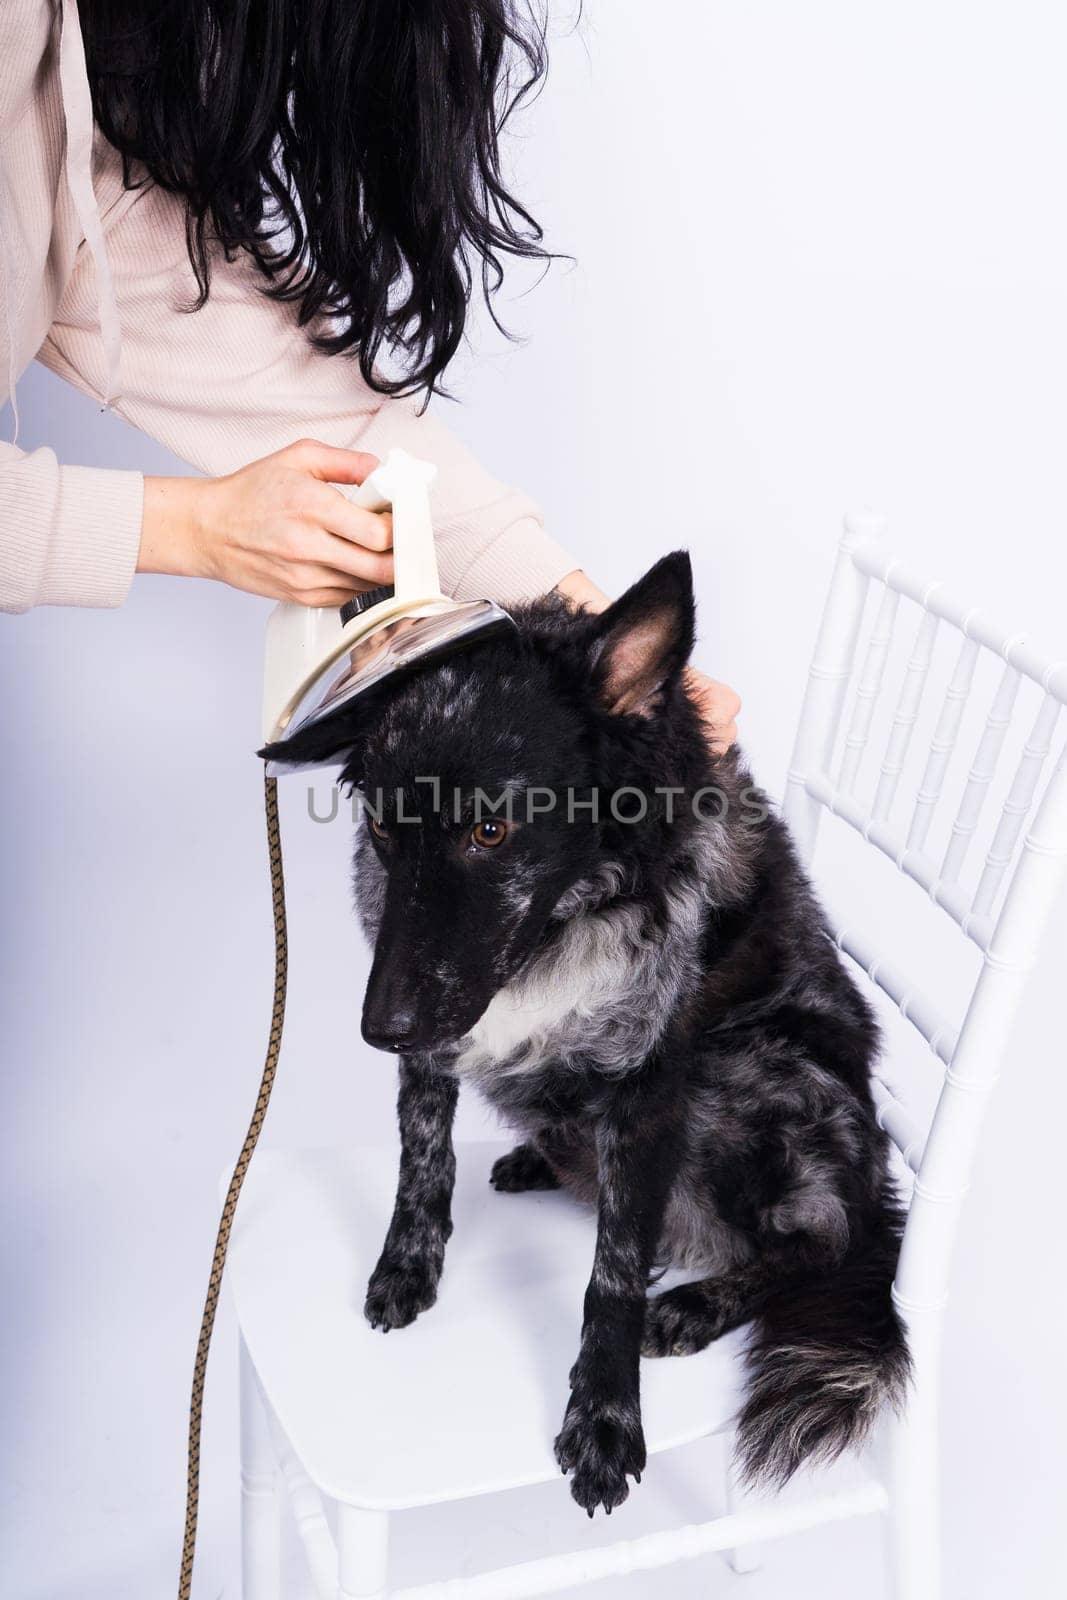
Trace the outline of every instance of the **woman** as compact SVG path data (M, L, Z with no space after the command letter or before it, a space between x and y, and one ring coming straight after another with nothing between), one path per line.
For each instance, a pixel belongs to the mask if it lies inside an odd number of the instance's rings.
M543 33L507 0L81 0L5 0L0 12L0 146L4 276L0 360L14 406L16 379L34 357L186 459L205 476L172 479L58 463L52 450L21 451L15 441L0 444L0 610L20 611L39 604L120 605L136 571L211 577L257 594L329 606L391 578L390 519L355 508L334 485L359 483L390 446L401 445L438 464L433 504L443 587L456 596L512 600L555 587L575 601L600 607L606 598L544 529L533 502L494 481L424 407L460 342L474 281L489 295L502 279L501 255L543 256L539 229L502 181L497 136L507 112L545 72ZM730 744L739 702L730 689L693 675L715 742Z

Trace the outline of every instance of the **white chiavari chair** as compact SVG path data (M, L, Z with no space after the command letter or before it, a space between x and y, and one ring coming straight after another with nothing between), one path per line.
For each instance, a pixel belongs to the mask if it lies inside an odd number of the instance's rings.
M896 1600L938 1600L941 1590L938 1421L941 1340L954 1242L984 1119L1026 977L1034 966L1067 865L1067 749L1050 761L1067 690L1067 662L1045 658L1021 634L1004 631L942 583L930 581L894 558L886 545L883 519L864 514L847 519L820 628L789 774L785 810L802 853L810 862L823 813L836 816L926 895L977 953L977 973L967 989L958 1022L944 1011L936 962L921 986L907 966L907 937L883 935L876 906L862 922L833 925L837 944L928 1044L941 1080L932 1117L918 1117L881 1074L874 1081L879 1118L911 1176L908 1218L893 1296L908 1326L915 1377L906 1413L887 1428L887 1508ZM859 779L903 601L913 613L910 649L869 804L859 796ZM954 812L950 810L953 768L983 657L997 672ZM948 650L947 683L934 689L936 711L924 761L914 765L915 787L902 783L939 636ZM1009 731L1022 727L1025 736L997 819L989 822L990 799ZM933 846L932 824L942 811L952 816L943 850ZM983 862L966 871L983 832L990 839ZM861 627L873 601L875 618L862 650ZM845 719L848 684L859 670L850 716ZM1019 705L1024 684L1036 700L1036 712Z

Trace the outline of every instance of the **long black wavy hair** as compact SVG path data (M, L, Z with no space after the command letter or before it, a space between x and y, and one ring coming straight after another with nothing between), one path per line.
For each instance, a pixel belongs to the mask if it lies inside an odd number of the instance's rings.
M510 113L540 84L547 67L544 22L523 0L83 0L81 10L95 117L106 138L122 153L127 186L150 179L185 198L189 255L202 305L210 294L211 250L249 253L262 273L268 294L293 303L314 344L331 353L355 351L365 380L381 393L433 392L460 342L476 278L490 303L503 278L503 254L548 260L539 225L508 189L501 171L499 136ZM394 376L378 370L387 356Z

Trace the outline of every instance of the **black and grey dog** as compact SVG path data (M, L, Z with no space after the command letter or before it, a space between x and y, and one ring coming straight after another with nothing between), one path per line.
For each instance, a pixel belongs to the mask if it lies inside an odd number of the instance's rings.
M490 1175L500 1192L563 1187L597 1208L597 1241L571 1395L555 1452L586 1510L619 1505L646 1464L639 1401L639 1359L697 1352L726 1331L751 1321L747 1392L738 1427L740 1463L750 1478L782 1482L805 1460L830 1458L862 1439L882 1404L901 1402L909 1366L904 1334L889 1295L902 1227L868 1085L877 1033L869 1010L843 969L785 829L734 755L714 758L682 679L695 634L689 557L679 552L664 559L603 614L576 613L552 598L521 609L517 637L494 640L355 703L345 736L346 774L372 809L356 845L358 907L375 952L362 1021L367 1041L400 1055L401 1164L395 1211L367 1292L366 1315L376 1328L401 1328L434 1304L449 1236L454 1162L450 1131L461 1081L474 1084L522 1140ZM667 1262L700 1271L699 1281L648 1295L654 1271ZM315 731L276 752L291 761L317 757Z

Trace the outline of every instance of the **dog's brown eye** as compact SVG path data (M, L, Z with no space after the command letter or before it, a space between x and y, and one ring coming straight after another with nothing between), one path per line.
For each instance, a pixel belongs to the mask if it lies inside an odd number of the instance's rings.
M372 814L368 812L368 818L370 827L372 832L376 838L382 841L388 840L389 836L389 830L383 822Z
M507 825L498 819L488 818L475 823L471 831L471 838L474 844L482 848L491 849L496 847L502 843L507 834Z

